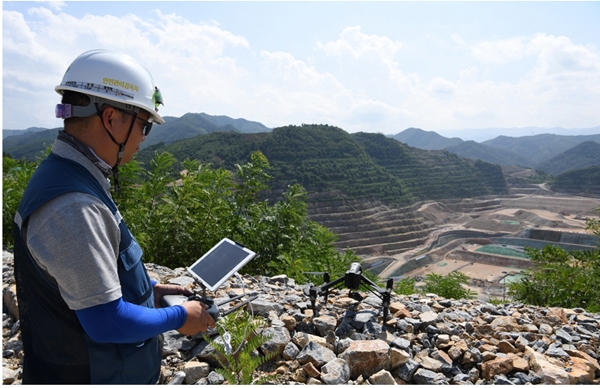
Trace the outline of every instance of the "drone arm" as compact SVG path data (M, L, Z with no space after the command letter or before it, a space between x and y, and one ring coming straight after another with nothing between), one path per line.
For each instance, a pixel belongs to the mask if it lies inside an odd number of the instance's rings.
M325 297L325 302L327 301L328 289L338 284L344 280L344 276L340 278L335 280L331 282L326 283L320 286L312 286L309 291L309 295L311 303L311 307L315 316L318 316L318 312L316 309L316 300L318 296L324 293Z

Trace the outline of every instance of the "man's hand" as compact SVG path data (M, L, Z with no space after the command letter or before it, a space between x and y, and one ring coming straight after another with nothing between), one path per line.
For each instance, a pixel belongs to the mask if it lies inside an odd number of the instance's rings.
M187 310L187 317L184 325L176 330L182 334L191 336L201 332L205 332L209 328L215 328L215 322L208 312L208 306L203 303L196 301L183 302L182 306Z
M170 285L158 283L153 288L154 293L155 307L160 309L160 301L164 295L182 295L191 296L193 293L189 290L181 286L175 285Z

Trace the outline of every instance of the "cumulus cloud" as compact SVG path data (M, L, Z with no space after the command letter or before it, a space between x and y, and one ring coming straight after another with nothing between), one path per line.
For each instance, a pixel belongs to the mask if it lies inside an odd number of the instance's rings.
M232 33L215 22L194 22L184 15L154 11L151 17L141 18L132 14L119 16L86 14L80 17L72 16L65 7L34 4L26 13L3 10L3 47L4 129L18 129L33 125L52 127L61 126L60 120L50 118L58 98L53 90L71 61L79 54L93 48L110 48L129 53L147 66L164 95L166 106L160 110L165 115L180 116L188 112L203 112L260 121L268 126L308 123L325 123L338 126L350 132L359 131L397 133L412 125L430 130L447 128L533 126L598 126L597 108L600 104L600 58L597 49L574 43L568 37L540 34L474 42L456 32L436 41L436 50L444 41L448 45L446 54L461 52L471 55L457 55L454 73L445 71L450 60L445 57L421 64L428 69L427 75L414 67L410 71L406 64L417 60L409 50L414 43L371 33L358 26L344 27L335 40L310 42L315 49L306 58L298 56L293 46L285 50L269 50L239 34ZM492 73L519 66L520 76L515 80L494 78ZM23 118L30 120L23 126Z
M485 63L489 63L502 64L522 59L525 51L525 45L524 38L519 37L509 39L492 41L487 41L476 44L472 49L472 55L477 59Z
M317 47L329 56L343 56L348 55L353 58L356 59L369 55L374 55L386 62L392 61L395 54L402 46L402 43L393 41L387 37L372 35L368 35L362 32L361 26L352 26L344 29L341 34L338 40L326 43L318 42Z

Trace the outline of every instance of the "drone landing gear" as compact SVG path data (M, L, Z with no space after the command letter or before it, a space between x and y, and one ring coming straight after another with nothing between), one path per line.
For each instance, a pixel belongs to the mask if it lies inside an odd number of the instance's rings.
M341 277L335 280L331 281L328 273L323 273L324 283L320 286L311 286L309 290L309 295L314 316L318 317L318 310L316 307L316 301L319 296L324 296L324 302L327 303L328 293L329 289L337 285L343 281L346 288L351 289L349 296L360 301L362 299L358 292L361 282L370 291L376 294L382 301L384 327L387 321L387 317L391 300L391 294L393 286L393 278L387 280L385 289L379 287L373 282L363 275L361 267L359 263L352 263L349 270Z

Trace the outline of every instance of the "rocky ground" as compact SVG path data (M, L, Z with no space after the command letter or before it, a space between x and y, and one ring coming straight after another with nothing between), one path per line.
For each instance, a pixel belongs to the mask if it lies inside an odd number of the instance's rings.
M282 275L274 278L245 276L239 279L234 277L212 296L218 302L244 292L259 297L250 303L253 314L263 316L267 325L263 332L273 337L261 347L261 351L276 351L277 357L256 371L256 376L268 376L274 384L458 384L462 385L525 384L600 384L600 315L589 313L581 309L545 308L513 303L496 306L479 300L451 300L432 295L392 295L390 314L384 326L380 298L371 293L359 293L360 301L346 289L333 290L326 304L321 296L318 301L318 316L313 315L306 287ZM228 384L215 370L218 366L214 349L199 336L187 338L174 331L164 334L163 363L164 384ZM22 348L16 310L11 253L3 253L3 384L20 384ZM182 268L174 270L149 264L151 276L161 281L197 288ZM232 306L222 305L224 311Z

